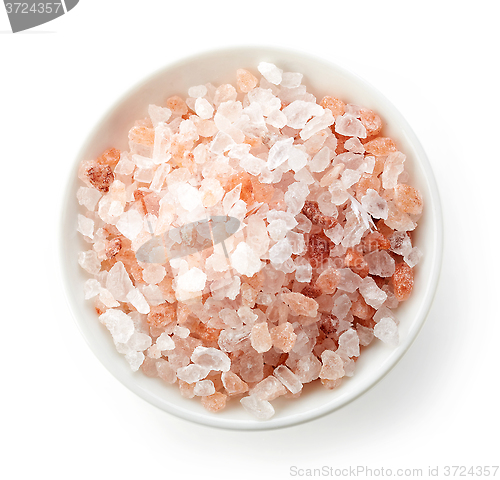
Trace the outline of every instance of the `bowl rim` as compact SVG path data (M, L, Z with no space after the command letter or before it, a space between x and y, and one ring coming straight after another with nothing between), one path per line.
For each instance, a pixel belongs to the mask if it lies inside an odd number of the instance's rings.
M426 320L435 296L441 270L443 246L443 225L441 204L437 183L429 160L419 140L411 127L403 116L389 100L376 88L363 78L349 71L326 58L295 49L260 46L236 46L238 47L210 49L170 62L154 71L128 89L101 114L78 149L64 189L61 195L61 208L59 213L58 234L58 254L60 279L67 303L77 327L92 352L113 376L124 386L147 402L166 412L195 423L213 427L234 430L268 430L287 427L303 423L321 417L341 408L368 391L391 371L413 343ZM392 355L374 379L356 390L347 392L337 404L326 403L322 406L281 418L273 418L264 422L252 418L242 421L222 418L208 411L203 416L188 409L162 401L142 387L122 374L120 370L113 365L114 361L97 347L79 317L81 315L74 300L69 269L65 255L65 247L68 241L64 226L70 216L70 206L75 194L74 185L80 161L102 125L109 121L115 110L130 97L137 93L155 79L165 75L167 71L193 63L208 55L237 55L243 52L260 52L277 57L281 55L291 55L335 69L340 75L354 81L385 106L398 121L417 154L418 160L428 184L431 198L426 199L426 209L432 208L434 221L432 225L434 243L435 247L432 251L432 264L423 303L420 307L418 318L414 322L418 325L398 348L397 353Z

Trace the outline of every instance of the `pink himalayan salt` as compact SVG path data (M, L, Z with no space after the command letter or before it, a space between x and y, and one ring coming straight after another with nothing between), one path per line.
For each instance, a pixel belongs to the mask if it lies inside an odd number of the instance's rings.
M283 365L279 365L274 371L273 374L292 394L296 394L302 390L302 384L297 376L290 369Z
M342 359L338 354L330 350L326 350L321 354L322 364L323 364L319 375L321 379L331 380L335 380L339 379L344 376L345 373Z
M421 215L423 208L423 202L422 197L419 191L412 187L408 185L402 184L397 184L394 190L394 198L397 208L406 213L417 215Z
M255 396L262 400L272 401L278 397L286 394L287 390L283 384L275 377L270 375L257 384L251 391L250 393Z
M315 285L325 294L334 294L336 290L339 283L341 277L340 272L336 269L330 267L322 272L319 276L317 280Z
M252 347L259 353L263 353L269 350L273 345L272 337L269 331L267 322L253 324L250 336L251 342Z
M293 326L289 323L285 322L271 329L270 334L272 339L272 343L275 348L285 353L290 352L294 346L297 336L294 332Z
M211 395L202 397L201 402L204 408L211 412L217 412L225 408L226 404L227 396L220 392L216 392Z
M318 308L318 303L314 300L300 293L286 293L281 295L281 297L285 304L290 307L294 314L306 316L311 317L316 317Z
M224 387L229 395L235 395L242 394L248 391L248 386L239 376L229 370L228 372L223 372L221 378Z
M237 86L240 91L245 93L249 92L257 86L258 80L256 77L247 70L243 69L238 69L236 73L237 77Z

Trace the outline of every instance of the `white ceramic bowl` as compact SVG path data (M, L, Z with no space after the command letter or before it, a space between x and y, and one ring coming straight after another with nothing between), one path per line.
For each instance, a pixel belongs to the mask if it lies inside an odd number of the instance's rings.
M400 359L414 340L422 326L431 305L440 272L442 247L442 223L439 196L430 164L421 145L410 127L401 115L378 91L354 75L327 61L305 54L275 48L249 47L208 52L173 64L161 70L127 93L95 127L76 159L68 184L62 214L60 238L61 265L68 299L79 328L90 347L102 363L120 382L145 400L165 411L188 420L215 427L256 430L283 427L310 420L338 409L365 392L382 378ZM88 277L77 263L77 252L87 248L77 232L77 213L81 210L75 197L78 186L77 167L82 160L94 158L111 146L128 150L127 134L134 121L147 115L148 104L161 104L169 95L178 94L185 97L190 86L211 82L216 85L227 82L234 83L236 68L255 68L262 61L273 62L286 71L302 72L307 89L320 99L328 93L349 102L373 109L380 114L386 123L384 133L395 139L399 147L406 155L412 183L422 191L426 209L414 236L415 243L424 253L423 259L416 269L415 286L411 298L397 309L401 342L397 348L391 348L379 341L373 342L359 358L354 376L345 380L337 390L326 390L320 385L306 385L300 398L291 400L279 399L273 402L277 414L268 421L258 421L244 411L239 402L231 402L225 410L216 414L207 412L197 399L184 399L176 386L167 385L158 379L148 378L140 372L133 373L122 355L117 353L109 333L99 322L91 301L85 301L83 297L83 284Z

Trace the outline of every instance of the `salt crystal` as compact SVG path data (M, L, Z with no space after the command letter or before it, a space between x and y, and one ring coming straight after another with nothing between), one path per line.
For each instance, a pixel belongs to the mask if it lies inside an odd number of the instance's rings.
M356 169L357 170L349 169L345 169L342 174L341 177L341 182L345 189L349 188L358 182L361 177L362 173L362 172Z
M287 227L285 220L278 219L270 222L268 226L269 237L270 236L272 240L277 241L282 240L286 235L289 230Z
M288 158L288 164L291 169L295 172L303 172L305 173L309 171L305 170L303 169L307 164L309 158L306 152L305 152L299 148L295 147L290 150ZM309 176L310 178L310 173Z
M149 284L157 284L161 282L164 278L166 274L165 268L161 265L149 264L144 268L142 273L142 277L145 282Z
M134 288L127 294L126 299L139 313L146 314L150 313L150 307L143 294L136 288Z
M260 62L258 66L258 70L263 76L266 80L275 85L279 85L282 80L283 70L279 69L276 65L266 62Z
M134 372L138 370L144 361L145 357L143 353L139 352L131 351L125 355L125 358Z
M359 340L360 345L365 346L369 345L373 339L374 338L374 334L372 329L364 326L358 323L356 326L356 330L358 334Z
M259 353L263 353L269 350L272 346L271 334L270 336L267 322L263 322L254 324L252 328L250 338L252 347Z
M364 260L368 263L369 269L369 274L383 277L391 277L395 270L395 261L385 250L369 253L364 256Z
M351 301L346 294L343 294L336 298L336 299L331 313L337 317L337 318L341 319L345 318L349 311L351 307Z
M225 389L229 395L236 395L244 393L248 390L248 385L242 381L240 377L234 373L230 371L226 372L223 372L221 376L221 380Z
M175 371L172 367L168 361L162 360L161 359L156 362L155 363L157 371L158 377L164 381L173 384L177 380L176 376Z
M307 140L313 136L313 135L322 130L325 129L333 124L335 120L330 110L324 110L323 114L319 116L314 117L308 121L304 128L300 131L300 138L303 140Z
M77 197L79 204L84 206L90 211L94 211L96 206L102 195L96 188L88 187L80 187L77 192Z
M423 255L423 254L418 247L413 247L409 253L404 257L404 261L412 268L417 264L418 264L421 259Z
M202 119L206 120L212 118L214 111L214 109L210 102L204 98L201 98L201 97L196 99L195 106L195 111L198 116Z
M263 265L259 257L249 245L245 242L240 242L232 254L230 254L230 260L231 264L239 274L251 277L261 269Z
M188 95L193 98L197 98L204 97L207 95L208 91L207 87L204 85L199 85L197 86L193 86L188 89Z
M298 282L304 283L308 283L311 281L312 275L312 265L306 262L298 265L296 265L295 273L295 277Z
M354 137L350 138L346 141L344 143L344 147L345 149L354 153L364 153L364 149L363 145L360 141L355 135ZM374 157L370 157L368 158L374 159Z
M290 369L283 365L281 365L274 369L273 375L293 394L295 394L301 391L303 386L302 383L297 376Z
M137 236L143 229L143 217L137 210L131 209L122 214L116 224L116 228L126 237L131 240L134 240Z
M115 309L108 309L106 312L99 316L99 320L110 332L115 342L120 343L126 343L130 338L134 332L134 325L132 320L129 315L125 314L123 311Z
M210 146L210 152L217 154L221 154L226 151L228 151L235 142L234 141L231 136L226 133L219 131L214 138Z
M196 267L193 267L183 274L176 277L176 284L179 289L183 291L190 292L200 292L204 289L207 279L207 275L203 271Z
M79 252L78 257L78 262L81 267L89 273L96 275L99 273L101 267L101 263L99 260L96 252L92 250L83 252Z
M87 279L84 285L84 299L88 299L92 298L96 296L100 293L101 287L100 283L95 279Z
M251 395L263 400L271 401L287 393L287 391L283 384L275 377L272 375L270 375L264 379L257 384L251 391Z
M319 377L322 366L321 362L317 358L314 354L311 353L307 355L300 358L296 364L294 372L302 383L307 383L311 382L315 380Z
M392 319L396 324L397 322L396 318L393 312L386 306L382 306L381 308L376 311L373 317L373 319L376 323L380 322L383 318L388 318Z
M304 74L292 72L283 72L282 77L281 86L287 88L298 88L301 83Z
M380 320L374 327L374 335L388 345L394 347L399 344L399 335L396 323L390 318L386 317Z
M120 305L109 291L105 288L101 288L99 294L99 301L103 303L106 307L111 308L119 307Z
M288 231L286 235L286 236L290 243L292 247L292 253L296 255L301 255L305 250L305 242L304 235L296 232L290 231Z
M116 300L123 302L127 302L127 296L134 286L124 265L121 261L115 263L108 273L105 286L111 293Z
M274 264L281 264L287 260L292 254L292 246L287 238L283 238L270 248L269 253L269 257L270 261Z
M151 346L152 342L151 337L147 334L135 331L130 338L126 343L126 347L128 352L133 351L135 352L147 350Z
M237 313L240 318L243 322L244 324L249 325L253 325L257 319L258 317L250 307L246 306L240 306L242 307L238 308Z
M180 338L186 338L190 335L190 331L188 328L178 325L174 327L173 334L179 337Z
M258 104L260 111L259 110L260 115L266 116L281 108L281 100L275 96L271 89L261 88L256 88L248 93L248 100L252 103ZM265 128L265 123L263 119L259 118L257 111L253 111L247 107L242 111L254 117L250 119L257 122L257 126L261 121Z
M366 138L367 134L366 129L360 120L353 115L346 112L343 116L337 117L335 125L335 131L341 135L345 136L362 138Z
M335 244L338 246L342 240L344 235L344 231L343 227L339 224L336 225L336 226L330 229L326 230L324 230L325 235Z
M349 329L342 334L339 338L339 347L348 357L359 356L360 352L359 345L359 339L358 335L355 330Z
M372 217L376 218L387 219L388 215L388 208L386 200L379 195L378 192L371 188L367 190L367 192L361 199L361 204Z
M340 274L340 278L338 284L338 289L346 291L351 293L360 287L362 280L360 276L354 273L351 269L347 268L337 270Z
M191 360L196 364L210 369L211 370L227 372L231 366L231 361L225 353L218 349L211 347L207 348L202 346L197 346L194 350L191 356Z
M311 317L316 317L318 308L318 303L313 299L306 296L300 293L286 293L281 295L283 300L292 310L296 315L301 315Z
M297 215L302 209L304 205L306 199L309 193L309 188L305 183L299 182L295 182L288 186L287 191L284 196L287 207L287 212L293 215Z
M341 180L333 180L329 185L328 189L332 196L332 201L335 205L339 206L345 203L349 199L349 195Z
M319 376L320 378L328 380L336 380L343 377L345 374L344 367L344 363L341 358L338 354L331 350L326 350L321 354L322 366Z
M371 277L368 276L363 279L359 288L359 291L368 305L369 305L378 310L387 299L387 295L384 291L379 288L375 282Z
M186 210L191 212L202 205L202 201L200 193L198 189L186 183L178 185L176 189L178 200L181 206Z
M308 165L311 172L321 172L325 170L328 166L330 162L331 155L329 147L323 147L311 160Z
M194 387L193 392L195 396L206 396L211 395L215 393L215 388L214 383L210 380L202 380L197 382L196 382Z
M398 179L399 175L403 172L404 168L404 164L406 156L400 152L393 152L388 155L384 165L384 170L381 175L383 188L386 189L392 189L396 186Z
M255 76L248 71L244 69L238 69L236 73L237 73L237 86L242 92L247 93L257 86L259 80Z
M169 351L174 349L175 348L175 344L173 340L170 335L167 334L169 333L164 332L157 338L156 343L156 344L160 350L161 351Z
M207 376L211 369L208 367L196 364L191 364L184 367L179 368L176 373L178 379L190 384L197 382L203 379Z
M391 245L390 250L395 253L404 257L411 253L412 247L411 239L406 232L395 232L388 238Z
M310 118L314 116L322 115L324 111L323 108L314 102L307 102L300 100L296 100L289 104L282 110L287 118L287 125L292 128L297 129L303 129Z
M285 322L271 329L270 333L272 340L272 344L277 350L282 352L287 353L291 351L296 341L297 336L294 332L294 328L289 322Z
M241 405L250 413L260 420L268 420L275 414L275 410L269 402L265 400L260 400L257 396L249 395L251 396L243 397L240 401Z
M287 160L291 152L294 139L293 138L289 138L284 140L278 141L273 145L269 151L267 166L271 171L275 169Z

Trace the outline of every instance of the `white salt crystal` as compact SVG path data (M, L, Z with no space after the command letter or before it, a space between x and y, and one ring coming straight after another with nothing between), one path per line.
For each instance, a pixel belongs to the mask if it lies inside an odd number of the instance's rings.
M219 131L216 135L212 142L210 146L210 151L216 154L220 154L224 152L229 150L234 143L235 143L231 136L224 132Z
M269 257L270 261L274 264L281 264L287 260L292 254L292 246L287 238L283 238L270 248L269 253Z
M287 212L293 215L297 215L302 209L305 203L305 201L309 193L309 188L305 183L299 182L295 182L290 184L284 197L285 201L287 205Z
M244 156L240 161L240 165L246 172L252 174L250 175L258 176L266 165L266 162L263 160L250 154Z
M333 307L331 313L339 319L344 319L348 313L351 307L352 303L348 296L345 294L343 294L336 298L336 299Z
M180 338L186 338L190 335L190 331L188 328L177 325L177 326L174 327L173 334L179 337Z
M349 169L349 168L344 170L341 176L341 181L343 186L346 190L359 181L361 177L362 173L361 171L357 170Z
M116 301L111 292L105 288L101 288L99 294L99 299L106 307L110 308L114 308L120 306L120 303Z
M333 351L328 349L323 351L321 355L322 365L323 363L319 376L320 378L330 380L336 380L343 377L345 374L344 367L344 363L339 355Z
M79 204L84 206L90 211L94 211L96 206L102 195L97 189L89 187L80 187L77 192L77 197Z
M385 317L380 320L374 327L374 335L385 343L392 347L398 346L399 342L399 336L398 329L396 324L391 318Z
M79 252L78 257L78 262L81 267L88 272L95 275L99 273L101 267L101 263L99 260L96 252L92 250L88 250L90 251Z
M375 157L373 156L366 156L365 159L365 163L366 165L364 171L365 173L369 173L369 174L373 173L373 172L375 165Z
M127 342L125 347L130 351L142 351L147 350L151 346L152 342L151 337L147 334L135 331Z
M232 254L230 254L230 260L231 264L239 274L251 277L260 270L263 265L259 257L249 245L245 242L240 242Z
M181 380L187 383L191 384L203 379L207 376L211 369L208 367L196 364L191 364L184 367L179 368L176 373L177 377Z
M364 256L365 261L368 263L369 269L369 274L383 277L390 277L394 274L395 268L395 262L393 258L385 251L374 251L376 252L369 253Z
M151 104L148 108L148 113L150 117L154 127L156 127L160 123L166 123L170 118L172 113L170 109Z
M187 183L183 184L179 184L176 189L177 193L177 197L180 204L184 209L190 212L203 205L200 193L198 189Z
M387 294L377 286L377 285L373 278L368 276L363 279L359 288L359 291L367 304L378 310L387 299Z
M297 100L292 102L282 110L286 117L288 126L295 129L303 129L310 118L314 116L323 115L324 109L315 102L308 102L300 100Z
M274 369L273 375L293 394L295 394L301 391L303 386L302 383L296 375L287 367L283 365L281 365Z
M222 203L224 214L226 214L227 215L236 202L236 201L240 199L241 189L242 189L242 185L241 183L234 187L233 189L226 193L223 199Z
M84 299L88 299L92 298L96 296L100 293L101 287L100 283L95 279L87 279L84 285Z
M177 288L183 291L190 292L201 292L205 287L207 276L203 271L196 267L193 267L183 274L176 276L176 282Z
M267 219L270 223L277 220L284 220L286 227L290 230L297 226L297 221L294 216L288 212L277 210L272 209L267 212Z
M359 338L357 332L353 329L349 329L342 334L339 338L339 347L348 357L359 356L360 352L359 345Z
M373 317L373 320L378 323L379 322L384 318L389 318L393 320L397 325L398 322L394 314L387 306L383 306L378 310L376 311Z
M346 113L343 116L337 117L335 125L335 131L341 135L352 137L366 138L367 134L366 129L359 119L358 119L353 115Z
M372 329L364 326L358 323L356 327L357 333L358 333L359 341L360 345L365 346L369 345L373 339L374 338L374 334Z
M345 203L349 199L349 195L341 180L333 180L329 186L328 189L332 196L332 201L335 205L339 206Z
M207 95L208 91L207 87L204 85L196 85L198 86L193 86L188 89L188 93L189 97L195 98L204 97Z
M83 235L92 239L93 239L94 235L94 221L91 219L83 215L79 214L78 215L78 226L77 230Z
M272 405L268 401L259 399L257 396L252 395L241 398L240 402L244 409L254 416L260 420L268 420L274 415L275 411Z
M352 293L358 289L361 284L362 280L360 276L354 273L351 269L347 268L337 269L340 274L340 279L337 288L341 290L348 291L346 292Z
M412 247L411 239L406 232L399 232L395 231L389 238L391 245L390 250L395 253L404 257L411 253Z
M344 146L345 149L354 153L364 153L365 150L363 145L360 141L356 136L355 136L345 141ZM373 159L375 158L373 157L369 157Z
M304 235L296 232L289 231L286 235L288 239L292 246L292 253L296 255L301 255L305 250L305 242Z
M298 282L303 283L308 283L311 281L312 277L312 266L308 263L307 262L296 265L295 274L295 278Z
M292 150L293 138L286 138L288 139L278 141L273 145L269 151L267 166L270 171L275 169L287 160Z
M193 392L195 396L206 396L211 395L215 393L215 388L214 383L210 380L202 380L197 382L196 382L194 387Z
M329 191L325 191L317 198L318 206L320 210L323 215L332 216L336 218L338 217L338 210L336 206L332 201L332 196Z
M287 393L287 391L283 384L275 377L271 375L269 375L252 388L251 395L263 400L271 401Z
M273 241L278 241L284 238L289 230L288 229L285 221L281 219L277 219L270 222L267 228L270 236Z
M295 367L295 372L294 372L302 383L308 383L313 381L317 379L321 371L322 365L321 363L314 354L310 353L310 354L300 357Z
M295 172L304 172L304 174L309 173L308 178L304 180L306 184L307 183L314 183L314 179L307 170L304 170L304 168L307 164L308 160L308 154L301 149L294 146L289 153L288 162L289 167ZM296 180L300 181L300 178L295 177ZM312 182L308 181L312 178Z
M124 313L123 311L115 309L108 309L106 312L99 316L99 320L110 332L115 342L120 343L126 343L130 338L134 332L134 324L130 316Z
M212 118L214 112L214 108L208 100L204 98L197 98L195 104L195 111L198 116L202 119L206 120Z
M207 368L210 370L226 372L230 370L231 365L231 361L225 353L218 349L212 347L206 348L208 347L198 346L194 350L191 356L191 360L196 364Z
M327 230L324 230L325 235L336 245L340 244L342 240L344 235L344 231L343 227L339 224L332 228Z
M135 163L131 161L128 155L124 153L122 153L119 161L114 170L114 173L119 175L123 175L127 176L132 175L135 169Z
M168 334L168 333L164 332L157 338L156 343L160 351L169 351L175 349L175 344L173 340Z
M310 138L319 131L324 129L332 125L335 121L331 110L327 109L322 113L324 114L311 118L307 123L300 133L301 140L306 140Z
M423 255L423 254L418 247L413 247L409 253L404 257L404 261L412 268L417 264L418 264L421 259Z
M282 77L281 86L287 88L296 88L300 86L303 76L304 75L300 73L290 72L283 72Z
M142 276L144 281L149 284L157 284L161 282L164 278L166 274L165 268L161 265L149 264L143 269Z
M276 65L266 62L260 62L258 66L258 70L263 76L266 80L275 85L279 85L282 80L283 70L279 69Z
M258 104L259 109L253 110L251 108L247 107L242 111L250 116L250 120L255 123L258 127L261 121L265 128L265 123L263 118L258 118L262 115L266 116L272 113L272 112L281 108L281 103L280 99L276 97L271 89L263 88L258 87L249 92L247 97L250 103Z
M126 302L128 293L134 288L134 286L124 265L120 260L110 269L106 278L106 287L111 293L115 299L121 302Z
M213 178L207 178L202 180L201 185L199 191L202 201L204 207L212 207L218 204L224 195L224 190L218 180Z
M327 168L330 163L330 157L331 153L329 147L323 147L311 160L308 165L311 172L322 172Z
M233 309L229 309L227 308L220 311L219 315L221 319L227 326L236 328L242 326L242 321L241 319Z
M364 209L375 218L387 219L388 213L388 206L386 200L379 195L374 189L368 189L366 194L361 198L361 204Z
M398 180L399 175L403 172L404 168L404 164L406 156L400 152L393 152L388 155L384 165L384 170L381 175L383 188L387 190L395 188Z
M131 240L134 240L137 236L143 229L143 217L137 210L131 209L122 214L116 224L117 229L126 237Z
M135 307L138 312L144 314L148 314L150 311L150 307L145 298L143 294L136 288L133 288L127 295L126 300Z
M138 370L142 364L145 358L144 354L141 352L133 351L129 351L125 356L125 358L134 372Z

